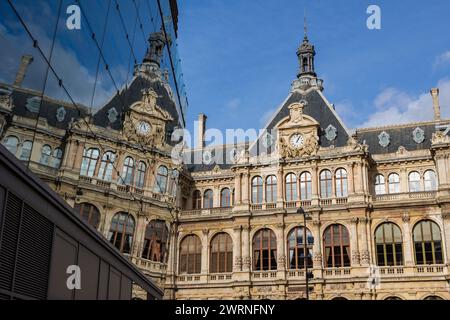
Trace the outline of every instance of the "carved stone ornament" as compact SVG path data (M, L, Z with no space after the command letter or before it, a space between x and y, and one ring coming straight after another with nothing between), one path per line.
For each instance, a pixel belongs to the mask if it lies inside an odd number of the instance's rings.
M414 141L418 144L422 143L425 139L425 134L424 130L419 127L418 127L412 132Z
M247 256L243 258L243 267L246 268L250 268L251 264L251 260L250 256Z
M10 111L12 110L13 102L12 98L10 94L2 91L0 91L0 107L6 110Z
M235 259L235 264L234 262L235 269L239 270L241 269L243 264L243 260L242 257L238 256Z
M383 131L378 137L379 141L379 145L384 148L386 148L390 143L390 136L387 132Z
M447 143L449 143L450 141L449 136L448 136L442 131L436 131L432 136L432 144Z
M330 124L325 130L325 136L328 141L334 141L337 137L337 130L334 126Z
M290 118L293 123L300 123L303 119L303 111L304 107L309 103L305 100L303 100L298 103L295 103L290 106L289 105L290 114Z
M286 256L284 255L279 255L278 260L278 264L281 266L285 266L286 262Z
M280 156L283 158L299 158L303 156L308 156L316 154L318 149L318 138L316 134L312 134L305 138L304 142L301 147L295 148L291 147L287 137L280 137L280 143L279 141L280 151Z
M352 253L352 263L355 264L360 264L360 254L357 250L353 250Z

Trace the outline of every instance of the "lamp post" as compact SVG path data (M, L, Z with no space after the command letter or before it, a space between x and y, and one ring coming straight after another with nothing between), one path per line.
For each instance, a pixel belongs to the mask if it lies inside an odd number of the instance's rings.
M308 257L309 255L307 251L307 242L306 221L308 217L309 219L309 214L304 211L303 208L300 207L297 211L298 214L302 214L303 216L304 227L303 228L303 240L304 260L305 277L306 283L306 300L309 300L309 283L308 262Z

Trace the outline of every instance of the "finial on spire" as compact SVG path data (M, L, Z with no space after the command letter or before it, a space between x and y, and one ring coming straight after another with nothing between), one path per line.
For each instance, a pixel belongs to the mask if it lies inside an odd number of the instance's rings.
M304 10L304 40L305 40L309 39L307 37L307 22L306 11L306 7Z

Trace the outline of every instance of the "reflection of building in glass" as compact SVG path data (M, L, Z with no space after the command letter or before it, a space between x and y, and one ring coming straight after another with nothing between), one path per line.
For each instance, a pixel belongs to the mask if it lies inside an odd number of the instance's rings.
M30 58L24 57L15 85L1 84L2 144L25 163L57 192L90 224L165 290L167 298L296 299L305 297L305 265L315 276L309 281L312 299L401 299L449 298L447 286L450 241L448 213L450 139L446 128L450 123L439 118L438 90L433 89L435 121L357 130L352 135L323 94L323 84L316 74L314 65L315 49L306 36L297 53L300 69L285 103L276 111L266 129L276 131L278 135L261 138L249 145L206 147L201 140L197 149L185 150L184 155L189 164L175 164L171 157L175 144L169 139L174 129L184 126L181 82L174 83L178 62L176 51L170 50L176 38L176 14L167 15L167 7L176 13L175 1L157 1L163 11L166 31L159 25L152 30L149 47L141 51L142 63L132 63L132 75L121 90L111 92L95 110L87 103L80 105L61 98L62 93L46 94L19 84L27 77ZM368 286L374 264L377 268L376 286ZM301 206L309 215L305 229L302 216L296 213ZM200 137L204 134L205 116L201 115ZM38 58L34 54L30 69Z

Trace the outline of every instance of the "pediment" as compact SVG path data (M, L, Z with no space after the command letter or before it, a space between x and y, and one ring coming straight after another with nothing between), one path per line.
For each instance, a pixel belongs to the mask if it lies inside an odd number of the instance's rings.
M130 111L138 114L145 117L157 119L166 122L173 121L173 119L169 113L157 105L157 100L158 96L156 92L152 89L143 89L142 92L142 100L135 103L130 106Z
M308 103L304 100L297 103L292 104L288 107L290 112L289 116L282 119L275 127L279 130L297 128L303 127L307 128L308 127L319 127L319 123L313 118L303 113L303 109Z

